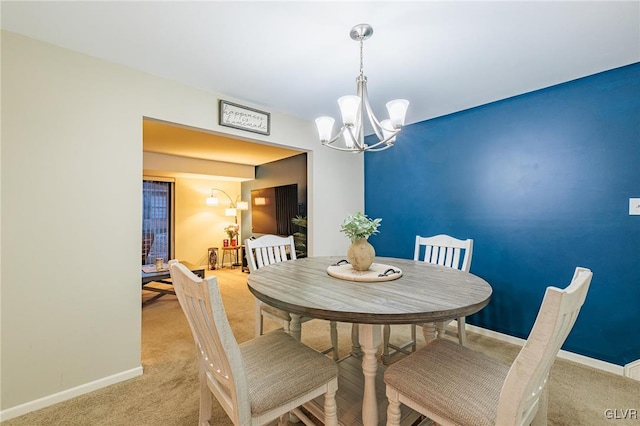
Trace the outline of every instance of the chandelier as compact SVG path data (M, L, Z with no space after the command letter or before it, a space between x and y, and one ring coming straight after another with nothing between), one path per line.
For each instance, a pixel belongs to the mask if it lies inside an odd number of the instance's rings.
M344 96L338 99L343 125L337 134L332 137L334 119L330 117L320 117L315 120L320 140L323 145L338 150L359 153L366 151L381 151L392 147L397 135L401 130L404 124L409 101L405 99L398 99L387 102L386 106L390 117L380 122L373 113L369 102L367 90L367 79L363 71L363 42L371 37L373 33L372 27L367 24L360 24L353 27L350 33L351 39L360 43L360 72L356 79L357 87L357 95ZM365 112L379 140L371 145L364 144L364 122ZM342 139L342 143L335 143Z

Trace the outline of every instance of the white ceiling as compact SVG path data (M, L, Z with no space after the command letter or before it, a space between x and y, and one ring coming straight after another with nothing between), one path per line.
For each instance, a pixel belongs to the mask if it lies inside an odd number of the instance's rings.
M1 1L2 28L199 88L255 103L267 111L277 111L311 120L323 114L339 118L336 98L355 93L355 79L359 70L359 47L348 35L355 23L371 23L375 35L364 44L364 68L373 109L381 119L385 114L384 102L398 97L410 99L407 123L425 120L640 61L640 1L491 1L349 2L141 1L135 2Z

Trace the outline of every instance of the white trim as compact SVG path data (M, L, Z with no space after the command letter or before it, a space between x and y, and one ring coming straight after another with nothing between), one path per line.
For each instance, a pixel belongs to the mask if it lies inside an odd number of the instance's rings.
M640 381L640 360L633 363L638 365L631 366L629 363L624 367L578 354L563 350L559 350L558 358L565 359L600 370L612 373L617 375L630 377ZM526 340L476 326L467 324L467 330L475 333L520 346L523 346ZM636 376L631 376L626 373L627 370L637 371Z
M632 362L625 365L624 368L624 376L632 379L639 380L640 382L640 359L637 360Z
M50 395L0 411L0 421L5 421L57 403L109 386L113 384L127 380L140 375L143 373L143 368L140 366L129 370L125 371L109 376L78 386Z
M575 362L579 364L585 365L596 369L608 372L618 375L623 376L624 374L624 370L622 366L610 363L593 358L563 350L560 350L558 356L560 358Z

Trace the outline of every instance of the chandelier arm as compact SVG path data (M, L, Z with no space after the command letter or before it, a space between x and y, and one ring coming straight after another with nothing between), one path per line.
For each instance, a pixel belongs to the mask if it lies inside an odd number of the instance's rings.
M394 144L393 143L389 143L384 146L380 148L368 148L367 151L372 152L378 152L383 151L390 148L394 146Z
M382 132L382 125L373 112L372 108L369 101L367 87L365 82L363 89L363 95L362 100L370 122L374 131L380 141L385 138Z
M342 136L345 131L347 127L347 125L343 125L335 136L330 139L330 140L323 142L323 145L328 146L330 146L340 138L340 136Z
M396 130L386 138L382 139L374 144L366 146L368 150L373 149L383 144L392 145L393 145L393 142L391 142L391 138L392 140L399 132L400 134L400 130Z
M349 132L348 133L354 142L355 146L359 149L357 150L361 150L363 149L365 145L363 139L362 130L362 126L360 125L358 126L358 133L356 134L353 133L353 126L346 126L345 133Z
M325 143L324 146L337 150L345 152L348 152L357 153L365 151L365 149L360 149L355 147L353 148L345 148L338 146L330 145Z
M367 145L365 144L363 148L356 147L350 148L346 148L338 146L330 145L326 143L322 144L325 146L337 150L345 152L359 153L367 151L376 152L385 150L394 146L394 144L385 140L384 140L372 145ZM377 147L381 145L384 145L378 149Z

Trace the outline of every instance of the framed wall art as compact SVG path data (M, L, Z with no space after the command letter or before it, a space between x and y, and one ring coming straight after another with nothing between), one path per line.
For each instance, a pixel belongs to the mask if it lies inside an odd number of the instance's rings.
M270 135L270 113L269 113L223 100L219 100L219 125L266 135Z

